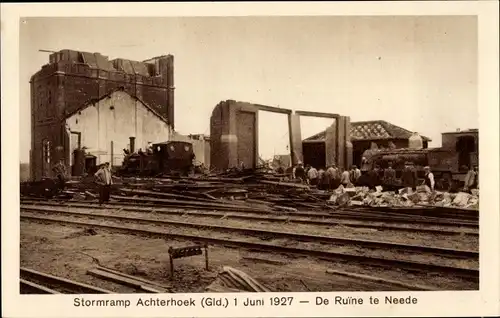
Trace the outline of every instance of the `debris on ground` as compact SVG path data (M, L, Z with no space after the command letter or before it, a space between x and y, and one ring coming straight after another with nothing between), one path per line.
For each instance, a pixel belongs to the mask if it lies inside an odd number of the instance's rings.
M269 289L244 272L228 266L224 266L222 270L218 275L216 279L205 289L208 292L220 292L224 293L233 292L273 292Z
M404 188L394 191L385 191L380 185L371 190L367 187L341 186L331 191L321 190L303 183L298 180L292 180L289 175L276 173L267 169L248 169L244 170L231 169L222 174L200 174L187 177L175 176L167 176L160 178L150 178L128 177L116 178L113 186L111 199L119 201L191 207L209 207L215 209L251 209L281 211L285 213L294 212L301 208L317 210L351 206L392 207L411 207L420 205L478 210L479 202L479 191L453 193L432 191L425 185L417 186L415 191ZM97 200L98 188L91 177L68 180L63 190L58 183L52 180L23 185L21 191L23 195L79 201Z

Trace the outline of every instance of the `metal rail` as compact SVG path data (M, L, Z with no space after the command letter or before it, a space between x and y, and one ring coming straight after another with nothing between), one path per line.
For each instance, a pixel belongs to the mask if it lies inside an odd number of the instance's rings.
M21 219L41 222L44 223L53 223L70 224L76 226L99 228L127 234L136 234L149 237L172 238L179 238L188 240L195 242L242 248L274 253L294 254L297 255L310 256L331 261L351 261L370 265L404 269L408 271L415 271L427 273L431 271L450 274L468 279L474 282L479 282L479 269L474 269L432 264L418 262L405 260L397 260L371 256L359 255L355 255L343 253L276 245L274 244L252 242L240 240L216 238L179 233L167 232L149 229L132 228L118 225L106 225L98 222L86 221L86 222L46 217L21 215Z
M246 215L242 213L226 212L219 212L211 211L201 212L194 210L172 210L167 207L153 210L155 213L179 215L187 215L199 217L205 217L248 220L257 221L265 221L273 223L283 222L310 225L335 226L343 226L359 228L370 228L380 230L390 230L403 232L422 233L429 233L443 235L469 235L478 236L479 232L472 232L454 229L440 229L408 227L394 225L380 224L376 225L372 223L357 223L343 222L332 220L325 220L326 217L318 217L314 216L307 219L302 219L286 216L274 216ZM70 207L97 209L107 209L112 208L124 211L148 213L152 212L151 208L147 208L127 205L121 205L115 204L110 206L106 205L102 206L97 204L87 203L75 203L69 202L66 204L47 202L43 202L42 206ZM40 203L33 203L33 206L39 207ZM333 216L329 216L328 219L333 219Z
M450 249L424 246L394 243L370 240L352 239L338 237L307 234L288 232L284 232L237 227L208 224L163 220L104 214L79 212L71 211L48 209L20 207L22 210L48 213L52 214L80 216L94 218L99 218L107 220L116 220L137 223L148 223L157 225L195 228L200 229L217 230L225 233L230 232L255 236L292 239L301 241L336 244L342 244L360 246L366 248L383 249L394 249L406 252L411 251L434 254L435 255L470 258L479 259L479 253L475 251Z
M252 210L241 210L238 208L227 208L223 209L215 209L223 211L264 215L274 214L295 216L300 217L308 217L329 218L353 220L366 221L383 222L386 224L416 224L425 225L448 226L461 227L474 229L478 229L478 222L465 222L457 220L430 219L428 218L406 217L382 215L378 215L373 213L361 212L353 212L349 213L333 211L329 212L308 212L300 211L296 212L284 211L274 211L254 209ZM140 206L156 208L158 207L165 208L173 208L186 209L191 208L199 210L207 210L211 211L215 208L199 206L194 207L189 205L181 204L174 204L162 205L144 202L141 202ZM111 202L106 205L111 206L123 205L136 207L138 203L128 202ZM35 200L23 200L22 203L31 203L35 204L49 201ZM94 206L98 206L96 202Z
M57 291L49 288L45 286L38 284L22 279L20 279L20 293L23 294L59 294L61 293Z
M23 289L23 284L27 292L33 293L37 291L41 294L53 293L76 294L110 294L114 292L75 281L30 269L21 267L20 270L21 286Z

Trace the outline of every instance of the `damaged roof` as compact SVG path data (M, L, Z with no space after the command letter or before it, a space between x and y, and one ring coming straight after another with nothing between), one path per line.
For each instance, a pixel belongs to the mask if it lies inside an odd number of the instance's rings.
M376 120L372 121L351 122L350 135L352 141L371 140L378 140L401 139L408 139L412 136L413 132L401 127L395 125L383 120ZM303 140L305 141L325 141L326 131L321 132ZM430 138L420 135L424 141L431 141Z

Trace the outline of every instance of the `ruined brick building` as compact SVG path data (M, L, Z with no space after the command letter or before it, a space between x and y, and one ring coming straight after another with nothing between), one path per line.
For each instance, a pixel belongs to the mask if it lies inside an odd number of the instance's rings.
M174 67L172 55L162 56L139 62L119 58L112 60L98 53L92 53L69 50L61 50L50 55L50 61L31 77L31 178L38 179L44 176L50 176L53 164L62 158L68 167L74 162L73 149L85 147L88 153L94 157L97 164L108 161L115 164L125 148L145 148L148 142L160 142L168 140L174 128Z

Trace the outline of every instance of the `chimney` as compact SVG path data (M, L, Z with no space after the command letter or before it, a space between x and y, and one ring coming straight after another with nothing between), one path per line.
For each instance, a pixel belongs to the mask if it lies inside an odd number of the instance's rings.
M130 143L130 153L134 153L135 149L135 137L129 137Z

